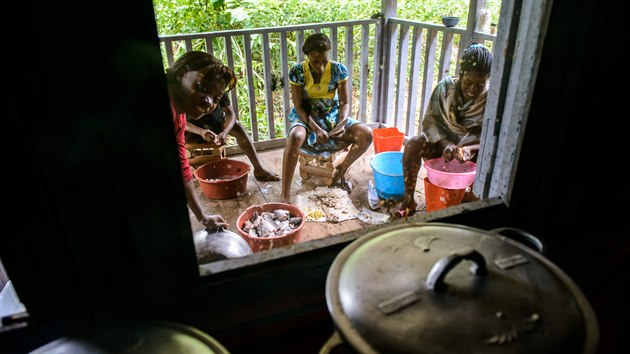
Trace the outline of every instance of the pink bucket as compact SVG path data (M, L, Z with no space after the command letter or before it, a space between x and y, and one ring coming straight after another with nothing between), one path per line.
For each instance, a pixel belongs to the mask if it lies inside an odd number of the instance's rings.
M464 189L472 185L474 181L476 173L476 163L469 161L462 163L455 159L447 162L442 158L434 158L436 159L427 160L424 165L427 171L427 176L430 182L435 185L447 189Z

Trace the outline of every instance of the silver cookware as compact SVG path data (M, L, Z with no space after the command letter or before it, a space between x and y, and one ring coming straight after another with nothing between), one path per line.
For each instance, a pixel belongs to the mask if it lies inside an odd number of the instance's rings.
M242 257L252 255L253 251L247 242L239 235L229 230L222 228L216 229L205 229L194 233L193 237L197 256L199 264L203 264L225 259Z
M326 297L328 309L334 321L338 336L357 353L537 353L595 353L599 334L596 317L585 296L568 276L539 252L544 250L544 245L531 235L524 237L530 242L526 245L494 232L445 223L408 223L381 228L357 239L339 253L329 269L326 285Z

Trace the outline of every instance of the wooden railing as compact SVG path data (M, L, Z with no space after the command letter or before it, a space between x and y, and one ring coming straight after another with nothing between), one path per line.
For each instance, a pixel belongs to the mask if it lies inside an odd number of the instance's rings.
M352 116L373 126L395 126L409 137L418 133L419 119L425 112L432 89L444 75L454 75L457 71L459 54L471 39L491 46L496 36L475 32L469 28L448 28L441 25L391 18L387 22L387 32L383 33L383 19L376 19L310 24L269 28L249 29L166 36L159 37L166 65L170 65L177 56L189 50L204 50L214 54L237 72L242 92L247 92L247 100L242 99L240 107L236 89L231 91L231 100L237 116L249 130L258 149L273 148L284 145L288 123L288 115L292 106L288 81L288 72L291 66L304 60L304 55L301 50L304 39L310 33L323 31L331 38L332 46L330 58L344 63L348 67L352 91L350 102Z
M491 50L495 36L457 27L450 28L440 25L394 18L388 20L387 31L381 40L385 43L386 51L382 61L384 65L381 84L382 94L379 98L380 114L378 121L388 126L395 126L407 136L413 136L419 134L419 121L426 111L432 90L443 77L449 75L454 76L459 70L459 61L460 53L473 41L487 45Z

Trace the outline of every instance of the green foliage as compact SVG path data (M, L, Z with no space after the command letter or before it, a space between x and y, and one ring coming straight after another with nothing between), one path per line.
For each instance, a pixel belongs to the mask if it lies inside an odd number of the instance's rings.
M231 13L225 11L226 5L224 0L154 0L155 15L159 34L162 35L195 33L231 29L232 25Z
M441 16L456 16L460 18L459 27L466 27L467 21L469 0L412 0L412 1L398 0L398 6L397 17L417 21L441 24ZM490 11L491 17L491 22L495 23L498 22L501 0L487 0L485 4L486 9Z

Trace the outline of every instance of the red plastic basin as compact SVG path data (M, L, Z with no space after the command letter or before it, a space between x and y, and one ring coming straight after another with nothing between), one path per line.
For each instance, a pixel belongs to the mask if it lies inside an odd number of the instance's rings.
M200 187L204 195L211 199L227 199L234 198L246 192L248 174L250 170L250 165L242 161L225 158L209 162L201 166L193 172L195 177L199 182Z
M251 206L239 215L236 221L236 228L239 233L249 244L254 252L257 252L291 245L299 241L299 237L306 220L304 212L295 205L283 203L267 203L263 204ZM302 221L298 227L284 235L277 237L252 237L243 230L243 226L253 215L256 210L259 214L265 212L271 212L277 209L283 209L288 210L291 217L301 217Z

